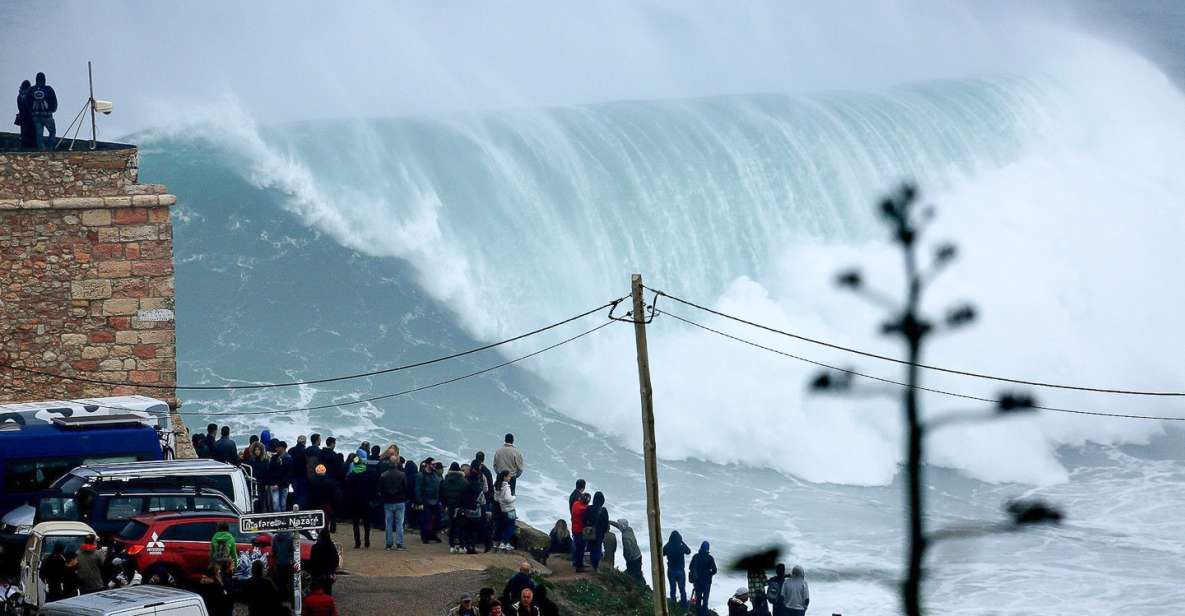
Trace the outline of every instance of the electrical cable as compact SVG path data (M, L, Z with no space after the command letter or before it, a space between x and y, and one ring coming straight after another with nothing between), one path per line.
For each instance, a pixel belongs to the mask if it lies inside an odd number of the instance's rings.
M481 375L539 355L592 334L615 323L615 321L609 321L600 325L528 354L514 358L492 366L456 377L401 391L361 399L315 406L281 409L226 413L179 412L178 415L208 417L284 414L328 409L368 403L410 394L438 387Z
M693 321L665 310L656 309L655 312L671 317L686 324L735 341L763 350L803 362L846 374L905 388L911 387L907 383L879 377L813 360L754 342ZM1034 405L1034 409L1053 412L1128 419L1168 421L1185 421L1185 417L1173 417L1091 411ZM922 386L913 386L918 390L958 398L993 404L997 404L998 400Z
M1185 397L1185 392L1165 391L1150 391L1070 385L997 376L921 363L913 363L916 367L934 371L963 376L1029 386L1098 393L1162 397ZM747 325L809 343L849 353L902 365L911 365L911 362L890 356L882 355L786 331L719 311L650 287L645 287L654 293L690 307Z
M583 318L601 310L614 307L628 296L624 296L568 318L504 340L444 356L394 367L361 373L314 379L275 383L260 383L245 385L167 385L112 381L52 373L29 368L0 364L0 368L24 373L64 380L100 385L132 387L142 389L203 391L252 390L321 384L363 378L408 370L458 358L491 349L535 335Z

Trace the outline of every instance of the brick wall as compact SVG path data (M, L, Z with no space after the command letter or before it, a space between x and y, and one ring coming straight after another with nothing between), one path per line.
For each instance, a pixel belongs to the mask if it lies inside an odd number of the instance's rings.
M172 231L169 208L177 199L162 186L135 184L136 149L84 152L67 155L0 151L0 363L48 372L127 383L121 386L91 385L0 369L0 402L139 393L177 403L174 390L137 387L133 384L176 385ZM116 152L127 165L121 170L94 162Z

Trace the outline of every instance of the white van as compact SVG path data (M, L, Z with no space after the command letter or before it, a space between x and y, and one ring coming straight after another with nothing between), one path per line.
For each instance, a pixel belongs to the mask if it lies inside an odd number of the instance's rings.
M72 551L78 552L88 536L96 534L93 528L84 523L73 521L42 522L34 527L27 542L25 551L20 562L20 577L26 613L33 612L45 605L46 589L39 575L42 563L54 550L55 546L61 545L66 552Z
M83 487L99 487L104 488L197 487L221 492L243 513L253 512L254 497L257 489L255 481L238 466L206 459L175 459L167 460L85 465L75 468L54 482L48 490L72 497ZM27 503L12 510L4 516L0 528L0 541L7 543L13 542L17 536L29 534L34 522L36 509Z
M209 616L200 596L194 593L166 586L138 585L83 595L46 604L38 613L47 616Z

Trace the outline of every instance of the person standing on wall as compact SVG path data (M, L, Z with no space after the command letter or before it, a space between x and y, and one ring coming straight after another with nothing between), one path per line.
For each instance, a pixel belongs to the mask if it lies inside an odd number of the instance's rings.
M35 135L35 145L40 150L54 147L54 140L56 136L56 127L54 121L53 114L57 111L58 103L54 89L46 84L46 75L40 71L36 76L36 85L29 90L30 109ZM44 131L48 131L48 139L44 139Z
M510 483L511 493L516 495L516 488L517 478L521 476L525 466L522 454L519 451L514 445L514 435L510 433L506 433L504 445L495 453L493 466L496 474L506 471L510 473Z
M17 113L15 123L19 127L21 147L31 149L37 146L34 134L34 126L31 114L31 100L29 95L33 85L27 80L24 80L19 87L17 99Z

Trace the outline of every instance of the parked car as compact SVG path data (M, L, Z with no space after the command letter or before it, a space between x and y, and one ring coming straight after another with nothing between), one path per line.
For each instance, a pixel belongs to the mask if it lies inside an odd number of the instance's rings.
M75 521L55 521L42 523L34 526L28 540L20 564L20 579L24 597L24 605L27 611L35 611L45 605L46 589L39 575L43 559L52 553L56 545L64 544L66 551L79 551L87 536L95 534L94 529L87 524Z
M170 587L149 585L139 585L80 596L46 604L39 613L46 616L209 616L200 596L194 593Z
M102 544L109 543L111 538L125 527L128 521L138 515L154 513L194 511L236 514L240 513L229 499L219 491L198 488L182 489L171 488L161 489L132 488L125 491L123 487L112 490L87 487L80 490L73 496L45 496L38 503L34 519L34 523L71 520L85 522L95 529Z
M241 560L258 548L268 570L274 569L275 561L272 551L272 536L268 533L242 533L239 529L239 516L233 514L188 512L135 516L115 538L117 552L126 554L135 570L146 580L157 577L161 584L174 584L198 581L210 563L210 542L220 523L226 523L236 539L236 547ZM302 532L301 553L302 566L309 560L314 537Z
M196 488L216 490L226 495L240 512L250 512L255 498L256 483L238 466L202 459L187 459L99 464L84 464L66 472L48 487L48 492L64 496L73 496L85 488L105 489L142 487L147 488ZM0 528L0 555L10 556L13 565L23 550L25 541L35 521L37 501L46 495L45 491L30 495L33 502L13 509L4 516Z

